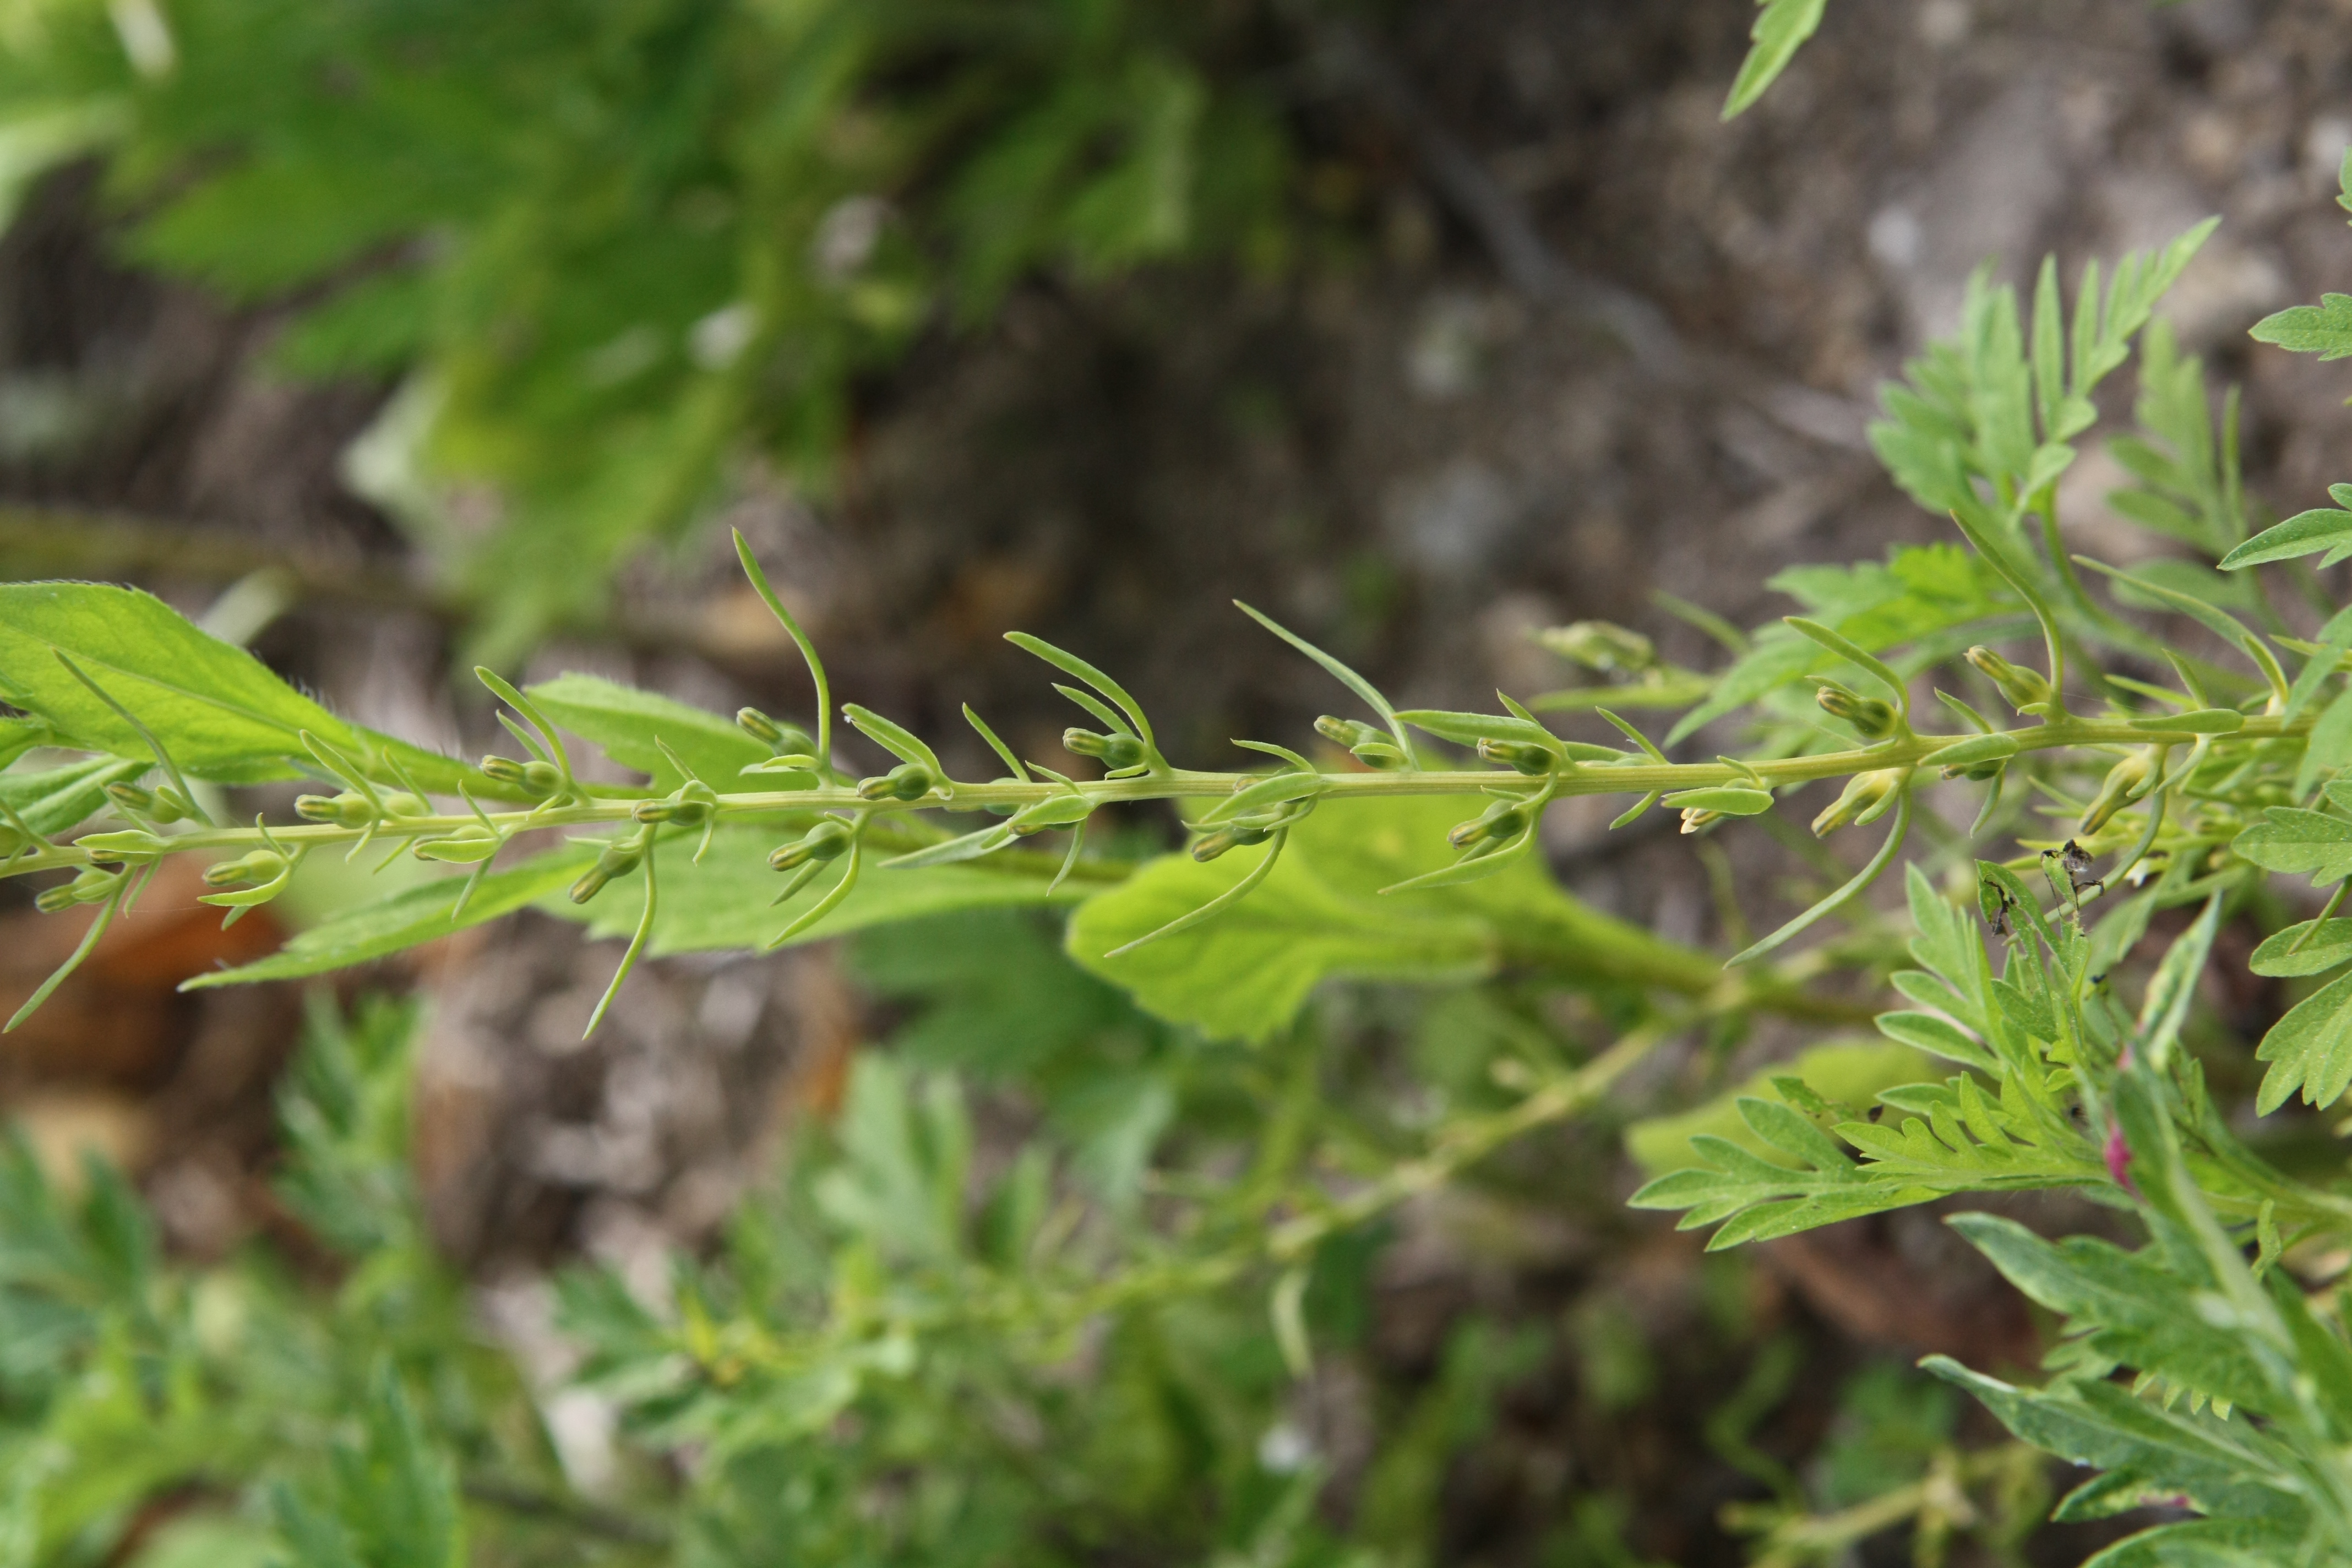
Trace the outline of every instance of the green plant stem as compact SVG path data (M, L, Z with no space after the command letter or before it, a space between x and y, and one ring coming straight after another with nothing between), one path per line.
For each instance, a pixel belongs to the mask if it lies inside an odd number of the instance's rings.
M1439 1189L1466 1167L1528 1132L1570 1118L1595 1101L1688 1020L1677 1017L1654 1021L1629 1031L1609 1048L1578 1069L1543 1084L1507 1110L1454 1122L1443 1130L1426 1154L1397 1164L1379 1180L1341 1200L1273 1226L1265 1242L1265 1256L1283 1264L1299 1259L1329 1237L1355 1228L1411 1199Z
M1702 1006L1638 1026L1586 1065L1541 1085L1505 1110L1465 1119L1441 1129L1423 1154L1397 1164L1377 1182L1279 1223L1245 1226L1240 1245L1203 1255L1142 1263L1052 1299L1032 1283L1010 1282L992 1288L980 1279L962 1279L934 1304L914 1307L903 1298L882 1304L882 1313L837 1317L815 1335L786 1341L750 1318L735 1319L698 1359L705 1373L724 1385L753 1367L787 1375L816 1365L881 1331L933 1331L951 1325L982 1330L1036 1321L1045 1307L1049 1340L1068 1334L1091 1319L1139 1305L1223 1289L1267 1267L1284 1268L1300 1262L1321 1243L1438 1188L1506 1143L1591 1108L1623 1076L1675 1034L1706 1014Z
M1913 766L1937 751L1975 736L1914 734L1835 752L1757 762L1742 770L1724 763L1566 764L1556 777L1542 781L1501 770L1409 773L1355 772L1324 774L1319 798L1328 806L1354 799L1408 795L1479 795L1500 790L1545 790L1556 796L1621 794L1636 795L1746 782L1748 773L1778 788L1873 770ZM1192 771L1066 784L1043 781L951 784L913 801L862 799L848 787L720 794L715 806L721 818L752 818L787 813L856 811L879 816L929 810L1025 806L1075 789L1097 805L1223 796L1263 775ZM8 876L183 852L241 852L264 845L258 828L203 828L162 838L152 847L94 856L76 844L35 850L5 868ZM2073 719L2009 731L2021 752L2098 745L2179 744L2182 737L2123 721ZM307 822L271 829L286 846L351 844L368 833L393 839L428 839L479 827L471 813L401 817L367 828ZM629 822L641 794L490 814L490 821L502 830L619 826ZM2306 735L2312 720L2249 716L2224 742L2252 742Z
M1865 1539L1932 1510L1955 1513L1954 1503L1968 1507L1965 1496L1954 1496L1957 1487L1993 1479L2026 1463L2046 1463L2043 1454L2020 1442L1957 1456L1948 1466L1854 1506L1830 1514L1787 1517L1772 1508L1736 1508L1727 1520L1737 1529L1745 1521L1770 1522L1755 1568L1796 1568L1802 1563L1829 1561Z

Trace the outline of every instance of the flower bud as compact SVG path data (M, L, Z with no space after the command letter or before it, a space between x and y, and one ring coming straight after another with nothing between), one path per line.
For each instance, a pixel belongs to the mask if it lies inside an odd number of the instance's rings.
M641 823L675 825L685 827L701 826L709 820L716 808L716 796L709 787L698 781L691 781L666 799L638 802L632 809L633 818Z
M1815 817L1811 826L1816 837L1852 823L1867 823L1874 820L1895 803L1908 775L1908 769L1894 768L1860 773L1851 778L1837 799Z
M1192 858L1202 863L1213 860L1234 847L1261 844L1272 835L1273 827L1261 822L1237 821L1208 833L1194 842L1190 850Z
M1702 808L1684 808L1681 813L1680 833L1686 836L1699 833L1722 819L1724 814L1716 810Z
M2048 679L2038 672L2014 664L1988 647L1979 646L1969 648L1966 657L1969 662L1995 683L2004 698L2021 713L2050 700L2052 694Z
M1370 742L1391 740L1386 731L1368 723L1324 714L1316 719L1313 726L1318 733L1337 745L1349 750Z
M1468 848L1485 841L1507 839L1522 832L1528 824L1524 804L1514 801L1497 801L1477 818L1456 825L1447 835L1448 842L1457 849Z
M2095 832L2126 805L2140 798L2153 784L2162 757L2162 748L2150 744L2115 764L2104 780L2098 793L2078 825L2078 833L2086 837Z
M177 847L174 840L144 829L129 829L120 831L84 835L75 840L75 846L95 861L117 862L149 858L172 852ZM11 832L6 837L13 840L20 837Z
M1940 776L1947 780L1963 779L1971 782L1982 782L1995 777L2001 773L2006 765L2006 759L1997 758L1971 764L1957 764L1945 766L1940 771Z
M36 908L42 913L58 913L75 905L102 902L114 895L122 879L122 873L106 871L95 867L86 867L78 872L72 881L45 889L35 899Z
M1406 766L1410 759L1388 731L1365 722L1325 715L1315 720L1314 728L1324 738L1348 750L1357 760L1368 767L1381 771L1391 771Z
M924 763L902 763L886 774L869 777L860 782L856 792L861 799L871 801L888 799L912 801L920 799L934 788L938 781L936 776Z
M298 797L295 803L295 812L306 820L350 827L364 827L377 819L376 806L364 796L355 792L346 791L331 797L309 795Z
M1509 766L1520 773L1538 776L1549 773L1559 762L1558 753L1539 743L1509 741L1488 737L1480 740L1475 749L1480 759L1490 763Z
M152 792L132 784L119 782L106 785L106 793L116 806L126 814L138 816L159 825L180 821L193 815L186 799L174 788L168 784Z
M522 762L493 754L483 757L480 767L486 775L497 782L520 787L528 793L542 796L554 794L562 785L562 773L553 764L539 759Z
M1064 747L1074 754L1099 759L1110 772L1143 765L1146 759L1145 749L1138 738L1124 733L1102 734L1078 728L1065 730L1062 739Z
M207 888L223 889L239 884L260 885L274 881L287 873L289 862L282 853L266 847L254 850L237 859L215 863L202 873L202 879Z
M776 721L757 709L748 706L739 710L735 721L747 734L767 745L778 754L810 752L814 743L806 731L795 725Z
M1880 740L1893 731L1897 718L1895 708L1882 700L1862 697L1834 681L1822 681L1817 686L1816 703L1831 716L1849 723L1864 740Z
M1654 647L1648 637L1612 623L1594 619L1536 632L1536 641L1551 652L1597 671L1638 673L1654 668L1657 661Z
M794 869L811 861L829 861L837 858L848 848L852 836L850 826L839 818L826 817L814 824L800 840L780 847L770 855L769 863L772 870L784 871Z
M629 837L608 842L594 865L571 887L568 897L576 904L583 904L593 899L611 881L634 870L644 858L645 846L641 837L633 835Z

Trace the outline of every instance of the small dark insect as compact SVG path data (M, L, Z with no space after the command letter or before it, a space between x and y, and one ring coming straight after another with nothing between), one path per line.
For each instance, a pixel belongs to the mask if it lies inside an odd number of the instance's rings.
M2094 862L2093 857L2071 837L2061 849L2043 851L2044 859L2056 858L2076 897L2090 889L2104 891L2104 880L2089 877Z
M1994 936L2005 938L2012 934L2008 916L2014 901L2005 890L1988 881L1981 885L1981 904L1991 932Z

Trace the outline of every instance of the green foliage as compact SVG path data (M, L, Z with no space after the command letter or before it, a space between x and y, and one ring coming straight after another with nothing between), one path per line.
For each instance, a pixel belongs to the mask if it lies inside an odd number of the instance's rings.
M190 777L243 784L300 777L313 771L302 737L306 732L425 789L446 793L461 784L490 799L509 794L470 768L342 721L283 683L248 653L202 632L162 602L135 590L74 584L0 584L0 694L18 708L41 716L58 743L184 770Z
M2352 294L2325 293L2319 305L2292 307L2265 318L2251 330L2255 340L2299 353L2317 353L2324 361L2352 356ZM2352 212L2352 150L2347 150L2340 172L2340 205Z
M500 487L509 521L478 550L430 508L413 521L454 554L508 650L546 622L598 613L613 565L638 544L702 516L736 458L759 453L822 478L844 435L859 378L885 370L933 322L976 323L1028 272L1048 267L1087 281L1169 258L1225 258L1261 270L1282 264L1287 141L1271 94L1251 77L1256 8L1204 8L1146 0L939 6L905 0L573 7L515 1L304 11L215 0L136 8L144 32L97 0L67 0L0 47L0 123L26 153L104 149L131 258L240 300L296 302L278 358L298 374L411 377L425 475Z
M440 879L400 890L382 900L352 908L296 932L279 952L245 965L195 976L184 984L191 990L261 981L291 979L353 966L404 951L512 912L550 896L573 881L596 858L586 846L570 846L542 853L511 869L495 872L472 884L470 897L465 879Z
M1799 48L1818 30L1826 10L1826 0L1759 0L1759 11L1752 28L1752 45L1734 81L1721 116L1727 121L1738 115L1753 104L1787 67Z
M821 710L789 728L572 674L527 690L479 673L527 755L478 770L347 724L154 599L54 583L0 588L2 873L39 879L38 908L93 907L74 963L155 868L200 856L227 917L271 900L312 851L378 847L451 870L300 931L281 953L195 984L316 973L383 956L528 904L629 944L595 1020L646 952L740 952L852 933L851 969L895 1014L895 1033L855 1059L842 1110L662 1288L582 1271L561 1291L579 1388L610 1403L622 1446L614 1512L572 1495L536 1388L469 1335L463 1287L432 1256L405 1171L408 1016L392 1006L348 1021L321 1003L282 1099L285 1207L332 1258L334 1279L308 1282L263 1253L191 1271L162 1260L135 1197L95 1169L67 1196L21 1145L0 1157L0 1562L105 1561L131 1542L138 1510L165 1494L201 1498L223 1551L305 1563L444 1568L590 1551L695 1564L996 1563L1117 1557L1138 1539L1174 1560L1413 1564L1433 1560L1450 1469L1554 1352L1556 1330L1466 1322L1422 1387L1389 1392L1359 1502L1328 1508L1323 1455L1290 1423L1298 1382L1364 1339L1372 1263L1395 1215L1452 1188L1499 1205L1556 1204L1607 1178L1577 1163L1613 1141L1532 1136L1583 1115L1627 1139L1654 1174L1634 1208L1678 1211L1716 1249L1968 1193L2066 1189L2143 1226L2138 1248L1954 1222L2063 1328L2040 1389L1943 1360L1932 1369L2037 1449L2097 1468L2058 1516L2189 1509L2095 1560L2108 1564L2352 1561L2352 1347L2300 1272L2352 1243L2352 1197L2335 1164L2266 1127L2299 1096L2330 1111L2352 1084L2352 616L2334 614L2314 640L2252 569L2352 542L2352 490L2251 538L2231 401L2154 320L2162 294L2211 230L2084 273L2070 314L2052 263L2029 312L1981 273L1959 330L1885 391L1872 441L1893 477L1962 542L1893 551L1885 563L1792 569L1774 580L1806 613L1724 642L1722 672L1673 671L1634 633L1587 626L1563 653L1621 678L1590 706L1629 743L1556 733L1517 702L1496 713L1397 710L1348 667L1248 611L1388 726L1327 719L1269 773L1188 769L1162 752L1149 716L1083 658L1013 634L1070 679L1099 776L1067 779L1023 763L980 725L1008 773L960 781L914 731L855 701L839 716L892 758L889 771L852 778L822 664L744 550L755 590L806 656ZM435 440L447 472L488 472L525 502L499 552L544 542L551 517L575 530L567 593L649 526L683 517L745 441L802 450L936 300L969 320L1029 267L1057 259L1078 275L1209 244L1209 153L1263 111L1203 63L1219 25L1150 6L1015 7L957 21L896 7L322 14L258 26L241 11L176 7L174 70L91 44L98 13L61 10L45 99L118 98L115 175L152 203L137 243L258 296L350 271L296 330L290 353L383 351L445 399ZM1751 1438L1795 1363L1768 1344L1706 1423L1733 1468L1773 1494L1731 1521L1765 1564L1831 1561L1907 1521L1922 1563L1969 1529L2002 1554L2038 1506L2025 1447L1960 1452L1952 1405L1931 1387L1865 1382L1845 1409L1812 1491ZM1831 781L1815 835L1892 816L1868 858L1821 854L1799 887L1803 910L1729 959L1669 942L1578 902L1538 860L1544 813L1568 795L1628 795L1689 835L1776 813L1785 794ZM2139 346L2136 426L2109 447L2136 483L2108 500L2192 555L2126 572L2072 555L2056 486L2099 420L2095 392ZM2277 923L2276 875L2337 884L2328 907L2263 937L2251 966L2295 983L2252 1099L2200 983L2230 922ZM1582 1300L1556 1326L1596 1409L1617 1420L1665 1376L1622 1301ZM1839 1037L1722 1093L1722 1064L1761 1015L1822 1028L1874 1017L1885 1045ZM1748 716L1748 744L1710 763L1673 760L1601 702L1688 698L1669 742ZM571 91L529 168L468 156L502 129L466 119ZM1733 108L1752 101L1822 14L1770 0ZM205 785L310 779L295 822L226 826ZM1135 862L1089 831L1125 807L1167 803L1186 850ZM1562 1560L1631 1561L1615 1500L1571 1500ZM898 205L856 265L809 265L846 213L887 192ZM1907 942L1859 896L1906 850ZM287 209L269 247L232 246L257 206ZM1930 789L1984 787L1965 835ZM1837 915L1846 928L1790 958L1784 946ZM1635 1071L1677 1040L1686 1072Z
M1687 964L1683 955L1633 928L1584 909L1527 860L1483 880L1413 896L1383 897L1383 890L1445 863L1443 835L1461 808L1444 801L1400 797L1366 808L1331 807L1301 822L1276 868L1247 900L1222 918L1115 957L1114 952L1234 887L1250 870L1245 849L1203 865L1174 854L1149 862L1118 888L1086 901L1070 925L1070 951L1086 967L1127 988L1152 1013L1215 1036L1263 1042L1293 1022L1318 984L1333 976L1413 984L1456 984L1494 973L1508 961L1536 961L1600 977L1619 969Z
M2072 442L2097 418L2090 395L2104 378L2125 363L2133 339L2149 321L2156 300L2173 284L2219 221L2207 220L2157 252L2130 254L2116 265L2103 292L2098 263L2086 263L2070 320L2062 304L2054 258L2045 261L2035 289L2030 334L2023 326L2014 289L1991 284L1989 268L1971 277L1958 334L1905 366L1907 385L1885 387L1881 395L1887 416L1870 430L1874 448L1897 483L1933 514L1958 512L1984 528L2011 524L2063 475L2075 455ZM2178 402L2178 387L2167 387L2168 400Z

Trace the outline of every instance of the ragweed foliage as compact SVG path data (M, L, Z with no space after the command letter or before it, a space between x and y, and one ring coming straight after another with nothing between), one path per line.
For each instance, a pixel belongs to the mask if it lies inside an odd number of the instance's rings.
M1559 627L1544 640L1597 680L1487 712L1399 709L1358 673L1255 610L1248 616L1337 683L1314 735L1244 741L1242 770L1172 754L1135 695L1078 653L1013 633L1077 711L1062 744L1091 777L1025 759L967 709L1001 773L959 778L923 735L832 690L825 668L746 547L743 570L809 662L813 712L724 716L583 675L520 688L482 668L513 746L467 763L345 721L145 595L85 583L0 585L0 874L36 879L37 906L84 929L69 973L171 857L198 857L225 920L280 898L325 853L420 869L399 891L335 909L270 955L192 986L323 974L534 906L626 942L605 1005L646 953L765 949L850 934L874 984L920 1004L897 1051L861 1058L838 1122L658 1292L583 1273L562 1294L584 1390L617 1422L628 1510L585 1502L513 1366L466 1347L459 1289L425 1247L402 1171L400 1021L320 1016L286 1100L286 1203L349 1270L324 1292L257 1265L193 1276L160 1263L135 1199L102 1173L69 1202L19 1152L0 1172L0 1308L40 1352L0 1363L9 1449L0 1551L34 1563L124 1549L146 1500L194 1493L249 1556L404 1565L529 1553L540 1530L621 1561L1076 1561L1134 1531L1198 1556L1283 1563L1426 1561L1442 1465L1541 1351L1469 1329L1369 1467L1379 1487L1345 1531L1318 1510L1324 1459L1287 1417L1286 1391L1362 1330L1366 1240L1415 1200L1493 1175L1503 1150L1602 1107L1663 1045L1769 1014L1818 1027L1874 1022L1883 1046L1830 1045L1723 1106L1633 1200L1730 1246L1964 1194L2066 1190L2130 1216L2147 1239L2042 1238L1987 1215L1954 1223L2063 1328L2038 1389L1935 1358L2026 1447L1960 1453L1943 1417L1875 1496L1817 1499L1746 1436L1790 1374L1769 1351L1708 1426L1717 1452L1775 1495L1738 1514L1767 1563L1822 1562L1906 1521L1927 1562L1958 1532L2010 1551L2037 1509L2034 1448L2095 1468L2059 1517L2176 1510L2098 1559L2119 1564L2352 1561L2352 1349L2307 1279L2352 1245L2352 1190L2263 1131L2293 1100L2332 1109L2351 1084L2352 623L2316 574L2352 542L2352 495L2273 523L2242 492L2235 422L2153 314L2211 226L2063 285L2045 264L2028 300L1979 278L1960 326L1886 388L1872 442L1897 484L1958 531L1946 542L1776 579L1802 612L1750 637L1682 605L1731 650L1720 670L1670 666L1624 627ZM1578 902L1543 869L1545 810L1572 795L1625 796L1616 826L1666 810L1693 836L1770 814L1818 783L1817 837L1874 828L1789 920L1725 959L1658 938ZM2231 1076L2197 996L2226 926L2276 918L2279 876L2333 885L2326 907L2254 948L2253 972L2311 984L2261 1042L2251 1120L2213 1082ZM1400 1099L1320 1054L1312 999L1350 980L1475 1003L1422 1042L1424 1096ZM2072 552L2057 485L2099 423L2095 390L2138 353L2138 402L2109 447L2134 482L2109 503L2175 552L2126 571ZM1009 1162L981 1162L969 1086L1007 1077L1035 1089L1044 1121ZM1109 817L1154 803L1183 823L1184 848L1137 861L1102 854ZM1609 1497L1591 1495L1562 1552L1627 1561ZM277 822L231 814L227 790L290 780L311 785ZM1668 749L1744 714L1738 753L1680 761ZM1912 935L1899 940L1864 895L1900 874ZM1774 3L1768 42L1785 56L1821 9ZM2326 308L2270 335L2324 350ZM1659 737L1619 710L1681 710ZM1575 995L1574 1024L1521 1002ZM1846 971L1901 1000L1859 1001Z

